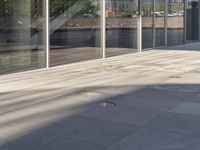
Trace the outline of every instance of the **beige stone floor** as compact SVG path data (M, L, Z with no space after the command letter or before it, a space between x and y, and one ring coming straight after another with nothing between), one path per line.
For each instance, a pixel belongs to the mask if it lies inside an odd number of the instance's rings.
M0 76L0 150L30 150L34 149L73 150L105 150L109 149L114 150L131 150L135 149L148 150L176 150L178 144L180 150L188 150L188 147L194 146L193 150L200 150L198 123L200 123L200 105L198 100L200 89L200 53L198 50L200 43L196 43L183 46L177 46L166 49L162 49L150 50L145 52L130 54L104 59L95 60L50 68L31 71ZM112 101L116 106L105 108L98 107L98 102ZM180 120L180 121L173 125L173 120ZM148 140L151 134L153 140ZM171 149L165 148L170 145Z

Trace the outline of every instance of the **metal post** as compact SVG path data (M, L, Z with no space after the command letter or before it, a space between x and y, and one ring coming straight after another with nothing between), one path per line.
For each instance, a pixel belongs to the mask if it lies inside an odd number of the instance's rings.
M153 0L153 24L152 22L153 30L153 48L157 47L156 46L156 35L155 31L156 33L155 20L155 0Z
M45 0L45 7L46 5L45 10L45 25L46 31L45 32L46 36L45 34L46 42L46 68L49 68L50 59L49 58L49 53L50 55L49 50L49 43L50 45L49 39L49 35L50 37L49 32L49 16L50 18L49 11L50 7L49 6L49 0Z
M137 44L138 42L138 51L141 52L142 52L142 11L141 0L138 0L138 24L137 22L138 26L138 31L137 35L138 39L137 37L138 41Z
M101 0L101 44L103 55L103 59L106 58L106 23L105 8L105 0Z
M187 24L186 26L187 18L187 0L185 0L184 3L184 27L183 40L184 45L185 44L187 40L186 37L186 36L187 30L186 32L187 28Z
M168 32L167 34L168 28L168 0L165 0L165 14L164 12L165 16L164 22L165 30L165 46L169 45L168 44Z

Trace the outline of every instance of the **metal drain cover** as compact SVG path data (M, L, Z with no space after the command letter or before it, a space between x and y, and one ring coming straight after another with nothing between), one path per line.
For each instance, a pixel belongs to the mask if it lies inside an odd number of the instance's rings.
M101 107L111 107L117 105L115 103L111 102L101 102L97 104Z

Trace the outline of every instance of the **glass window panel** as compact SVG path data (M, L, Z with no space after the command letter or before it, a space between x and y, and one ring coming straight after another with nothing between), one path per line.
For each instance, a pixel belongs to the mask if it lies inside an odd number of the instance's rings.
M157 47L164 46L165 44L165 0L155 0L155 46Z
M152 48L153 46L153 1L151 0L141 0L142 12L141 11L142 17L142 47L143 49L148 48Z
M106 57L113 56L127 53L136 52L137 52L137 29L138 9L138 0L106 0L106 28Z
M101 14L100 9L100 0L50 0L50 66L54 66L58 65L86 60L94 59L102 57L102 52L100 46L100 26L101 22L100 15Z
M12 0L1 0L0 3L0 74L33 69L45 67L45 57L44 22L44 14L43 5L44 1L40 0L18 0L20 1Z
M181 44L183 43L184 31L184 0L168 0L168 45L174 45Z

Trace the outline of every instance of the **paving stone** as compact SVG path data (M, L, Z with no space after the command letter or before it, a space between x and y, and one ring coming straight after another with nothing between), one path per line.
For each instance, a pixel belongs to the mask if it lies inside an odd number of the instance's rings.
M23 137L9 142L5 144L1 145L1 146L0 150L2 148L4 150L33 150L37 149L38 150L42 150L42 145L43 145L49 141L50 139L50 137L46 135L36 134L34 133Z
M182 103L178 105L174 108L170 110L170 112L175 113L189 115L200 116L200 104L198 103L193 103L186 102Z
M180 84L176 83L177 84L165 83L162 85L157 85L153 87L155 88L164 90L175 91L181 92L194 93L198 93L200 90L200 85L194 85L182 84L184 83Z
M154 86L154 88L166 90L182 92L189 93L198 93L200 90L200 78L199 73L187 73L183 75L182 74L181 78L173 78L164 82L163 81L161 85L158 85Z
M190 102L199 103L200 103L200 94L196 94L198 95L194 95L194 96L190 98Z
M183 99L181 96L176 96L176 94L167 94L170 92L166 92L166 94L164 91L148 89L151 90L148 92L144 91L144 94L138 94L137 92L135 93L128 94L117 99L115 102L118 105L123 106L127 106L137 108L150 109L158 111L166 111L172 108L181 102ZM150 92L153 91L152 93ZM142 93L141 91L140 93Z
M156 88L156 86L151 86L153 87L143 89L139 91L134 93L135 95L139 95L146 96L153 99L167 100L176 101L185 101L189 99L189 98L193 96L193 93L188 93L180 91L174 91L162 89Z
M123 150L192 150L199 150L200 148L200 139L199 137L191 136L187 136L182 134L178 134L164 131L163 130L144 128L142 128L131 134L112 146L112 147L107 150L118 150L116 149Z
M32 135L26 136L19 140L11 142L6 145L2 146L2 150L101 150L105 149L105 147L98 145L84 142L70 139L65 139L57 137L46 135L40 135L34 134Z
M187 134L196 136L200 136L200 117L184 115L177 114L171 113L165 113L154 120L146 124L145 127L149 127L153 128L162 129L167 131L171 131L171 132Z
M116 122L125 124L136 125L142 125L153 119L158 116L161 112L149 110L141 109L137 108L125 107L119 106L116 106L112 107L102 108L100 107L82 114L82 116L85 116L91 118L104 120Z
M136 128L136 126L132 126L116 123L93 119L81 117L75 117L73 118L69 118L49 127L45 129L40 131L40 133L52 135L62 137L69 137L75 139L86 141L92 143L98 144L106 146L114 143L128 134L132 133Z
M41 150L104 150L105 148L104 146L93 144L85 142L75 140L67 139L63 139L57 138L59 139L54 139L47 144L42 146L43 149Z

